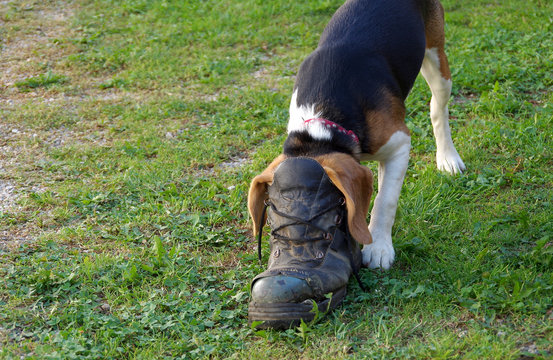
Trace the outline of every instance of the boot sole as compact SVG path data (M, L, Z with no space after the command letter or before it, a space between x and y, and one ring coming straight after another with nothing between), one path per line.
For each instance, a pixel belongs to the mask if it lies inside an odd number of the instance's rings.
M255 321L264 321L255 327L258 329L288 329L299 325L301 321L308 322L312 321L316 315L313 311L314 306L311 300L307 300L301 303L260 303L250 302L249 307L249 312L248 317L250 326ZM343 300L346 294L346 286L334 292L331 299L325 299L317 302L317 307L320 313L325 313L337 307Z

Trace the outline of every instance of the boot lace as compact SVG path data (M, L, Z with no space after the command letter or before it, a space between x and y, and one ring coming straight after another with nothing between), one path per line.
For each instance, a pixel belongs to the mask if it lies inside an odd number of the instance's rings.
M271 230L271 236L277 239L298 242L305 242L321 240L332 240L332 234L312 222L315 219L337 208L345 206L345 199L342 198L340 202L317 213L307 220L281 212L276 207L269 199L266 199L264 203L265 205L262 212L260 224L263 223L268 206L276 214L284 218L291 220L292 222L279 226ZM322 235L315 238L289 238L277 233L281 230L286 227L295 225L305 225L314 228L319 231ZM354 276L360 287L363 291L367 291L360 279L359 274L359 269L353 260L353 251L352 247L353 239L346 225L346 240L348 247L348 256ZM260 227L257 239L257 251L260 264L262 264L262 236L263 226Z

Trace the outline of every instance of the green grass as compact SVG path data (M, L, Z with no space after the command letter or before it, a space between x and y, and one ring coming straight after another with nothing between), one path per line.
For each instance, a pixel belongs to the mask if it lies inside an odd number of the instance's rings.
M445 0L447 44L455 91L450 107L454 141L469 170L454 178L437 172L434 161L435 146L428 114L429 90L419 77L409 99L407 121L413 136L413 150L394 229L397 262L389 272L361 270L361 277L370 290L364 293L352 280L343 306L317 323L283 331L254 332L246 323L250 280L265 267L258 265L245 203L249 181L279 153L285 137L288 103L296 71L303 58L316 46L320 32L341 1L323 0L304 2L246 0L242 1L53 0L6 2L0 9L5 24L0 33L6 48L54 18L43 13L71 9L64 30L46 37L15 64L20 76L2 91L8 101L0 109L0 184L13 184L16 204L0 212L0 358L167 358L340 359L344 358L487 359L551 358L553 354L553 79L553 42L552 3L541 0Z

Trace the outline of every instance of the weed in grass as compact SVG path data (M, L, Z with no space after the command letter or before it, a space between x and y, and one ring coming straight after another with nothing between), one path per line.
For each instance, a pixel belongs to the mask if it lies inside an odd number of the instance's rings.
M124 79L113 78L99 84L99 88L103 90L113 88L125 88L125 87L127 83Z
M49 71L44 74L34 77L27 78L27 79L15 82L15 86L21 91L29 91L36 88L43 87L49 87L56 84L62 84L67 82L68 78L62 75L58 75Z

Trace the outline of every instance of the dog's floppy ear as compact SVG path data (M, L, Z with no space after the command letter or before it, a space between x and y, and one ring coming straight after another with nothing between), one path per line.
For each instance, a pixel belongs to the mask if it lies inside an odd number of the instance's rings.
M267 186L272 184L275 168L286 158L282 153L260 174L253 178L250 186L248 196L248 208L253 224L253 230L254 236L258 234L266 220L266 216L261 220L265 200L268 198L267 191Z
M345 195L348 215L348 224L350 233L357 242L364 244L369 244L373 241L366 221L373 189L373 177L372 173L367 167L360 164L352 157L345 154L335 153L317 158L334 184Z

